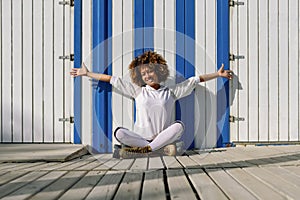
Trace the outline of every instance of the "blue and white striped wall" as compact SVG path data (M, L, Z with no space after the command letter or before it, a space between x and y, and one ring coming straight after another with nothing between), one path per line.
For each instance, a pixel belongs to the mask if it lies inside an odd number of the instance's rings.
M133 58L145 50L151 49L163 55L167 59L171 74L170 78L165 84L170 85L195 75L215 72L217 68L216 63L216 47L217 43L216 22L216 2L207 0L200 1L168 0L159 1L155 0L128 0L124 1L113 0L109 1L82 1L82 60L90 64L90 70L120 76L130 81L128 66ZM82 97L81 137L83 143L92 145L94 150L102 152L111 151L111 144L116 142L111 135L113 130L119 126L132 129L135 117L134 113L135 109L133 101L113 91L106 85L101 85L97 87L92 87L93 81L86 79L82 79ZM217 118L217 81L211 81L199 85L193 94L179 102L174 113L174 119L181 119L186 125L186 131L183 138L188 147L208 148L217 146L218 131L216 126ZM91 56L91 52L99 44L108 50L111 56L106 55L107 63L98 64L100 57L96 58L94 52ZM105 46L101 44L104 40L108 41ZM105 66L102 70L96 66ZM92 15L88 14L92 11Z

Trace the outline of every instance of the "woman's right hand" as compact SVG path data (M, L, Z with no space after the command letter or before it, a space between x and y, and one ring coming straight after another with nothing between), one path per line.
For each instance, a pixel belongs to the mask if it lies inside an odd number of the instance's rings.
M74 77L81 76L86 76L89 71L86 66L85 63L83 63L81 68L72 68L71 72L70 70L70 75Z

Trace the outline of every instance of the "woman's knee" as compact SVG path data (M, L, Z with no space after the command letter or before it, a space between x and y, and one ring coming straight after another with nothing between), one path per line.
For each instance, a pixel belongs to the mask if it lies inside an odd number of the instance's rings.
M185 126L183 122L178 120L173 124L173 125L176 130L177 136L179 139L181 137L185 128Z
M119 127L115 130L114 135L117 140L121 140L126 137L126 131L124 130L128 130L122 127Z

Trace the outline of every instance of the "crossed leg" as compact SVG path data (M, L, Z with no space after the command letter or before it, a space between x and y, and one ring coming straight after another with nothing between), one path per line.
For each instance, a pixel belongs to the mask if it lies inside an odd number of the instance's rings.
M132 147L143 147L147 146L147 145L151 147L152 151L155 151L169 144L173 143L178 140L179 140L182 135L184 129L184 125L181 121L177 121L171 125L158 134L152 141L148 141L136 133L129 130L125 128L120 127L116 129L115 133L115 137L119 142Z

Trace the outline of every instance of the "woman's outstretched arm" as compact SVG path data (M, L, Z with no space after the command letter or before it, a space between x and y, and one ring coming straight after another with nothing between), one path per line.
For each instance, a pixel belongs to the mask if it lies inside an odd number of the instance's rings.
M86 63L83 63L81 68L72 68L71 73L70 71L70 75L74 77L81 76L85 76L98 80L105 82L110 82L111 78L111 76L109 75L97 73L90 72L87 68L85 64Z
M201 75L199 76L200 80L200 82L204 82L207 81L220 77L229 78L227 79L232 79L232 71L230 70L224 70L224 64L222 64L222 65L218 71L214 73Z

